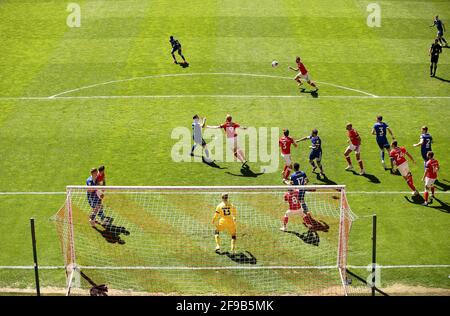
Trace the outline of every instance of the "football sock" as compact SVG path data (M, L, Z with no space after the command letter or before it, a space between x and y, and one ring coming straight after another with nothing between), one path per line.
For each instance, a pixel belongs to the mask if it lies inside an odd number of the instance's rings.
M288 178L290 174L291 170L288 166L285 170L284 174L284 178L287 179L288 179Z
M385 156L385 153L383 149L381 152L381 160L385 161L384 160Z
M232 238L231 241L231 250L233 254L235 252L236 244L236 240Z
M289 218L286 214L283 219L283 224L285 227L288 223Z
M425 202L428 202L428 198L429 194L427 190L424 192L424 198Z
M103 209L103 207L99 210L98 215L100 216L101 220L104 220L105 216Z
M196 145L195 143L192 147L191 151L191 155L193 153L196 147Z
M219 235L215 235L215 237L216 247L220 248L220 239Z
M315 162L314 161L310 161L311 166L314 168L316 168Z
M435 63L433 74L434 76L436 74L437 66Z
M209 157L209 150L207 149L205 149L205 154L208 159Z
M414 185L412 175L410 175L409 177L408 175L407 182L408 186L414 191L416 191L416 189Z
M348 164L349 165L351 166L352 165L351 158L348 156L345 157Z
M358 162L361 169L362 171L364 169L363 165L363 161L361 160L358 161Z

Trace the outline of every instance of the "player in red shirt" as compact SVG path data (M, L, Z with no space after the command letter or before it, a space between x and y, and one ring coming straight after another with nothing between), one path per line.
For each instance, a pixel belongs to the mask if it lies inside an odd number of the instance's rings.
M314 82L312 82L311 78L308 71L302 62L299 56L297 56L296 59L297 68L294 68L290 66L288 67L289 69L294 71L298 71L298 73L294 78L295 81L297 81L299 88L302 84L302 83L301 79L305 79L309 85L310 85L315 88L316 93L319 89ZM306 89L302 88L302 92Z
M286 192L284 196L284 200L289 203L289 208L286 212L283 218L282 222L282 226L279 230L285 231L287 230L287 226L289 219L290 215L299 215L303 217L307 215L305 214L310 212L308 210L304 211L302 208L302 202L300 199L300 194L299 190L296 190L290 189ZM305 208L307 208L306 205Z
M415 163L414 158L406 151L405 147L399 147L397 141L393 141L391 145L392 149L389 154L393 161L395 165L398 169L410 188L413 190L412 195L417 195L420 193L416 189L413 182L413 178L411 173L409 169L408 162L405 157L405 155L409 157L413 163Z
M424 200L426 201L421 205L428 205L429 190L430 192L431 190L432 197L434 197L435 187L434 188L434 183L437 178L437 173L439 169L439 165L438 161L434 159L434 154L431 150L427 154L428 159L425 166L425 171L423 176L422 179L425 183ZM430 204L432 201L431 199Z
M234 156L240 160L243 164L244 167L247 163L244 153L238 146L238 139L236 129L239 128L246 129L246 127L241 127L239 124L232 121L232 116L227 113L226 121L222 124L218 126L207 126L207 128L223 128L226 134L227 141L227 145L233 152Z
M348 165L345 170L352 170L353 168L352 162L350 157L349 154L353 151L355 151L356 158L360 167L361 171L360 170L360 175L364 175L365 171L363 166L363 162L360 155L360 151L361 139L357 131L353 128L351 123L347 123L346 128L348 132L348 142L350 143L344 153L345 158L348 164Z
M283 129L283 132L284 136L282 136L279 140L279 145L281 149L281 155L284 159L285 161L285 165L282 173L283 181L287 180L292 169L291 153L290 151L291 145L298 146L295 140L289 136L289 130L287 129Z

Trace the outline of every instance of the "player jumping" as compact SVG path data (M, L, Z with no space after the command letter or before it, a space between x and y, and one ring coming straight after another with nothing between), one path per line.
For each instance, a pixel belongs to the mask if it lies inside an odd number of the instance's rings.
M397 167L403 177L413 192L412 193L413 195L417 195L420 193L416 189L413 182L413 178L408 165L408 161L406 160L405 155L407 155L411 160L414 164L414 158L406 151L405 147L398 147L397 141L393 141L391 145L392 149L390 153L390 157L392 157L394 163Z
M437 173L439 169L439 165L438 161L434 158L434 154L431 150L427 153L428 161L426 162L426 166L424 174L422 178L422 182L423 180L425 184L424 198L425 202L421 205L427 206L428 204L429 193L431 190L432 197L435 197L434 193L435 191L434 183L437 178Z
M182 50L181 43L176 39L172 36L170 36L170 40L169 41L172 47L171 56L172 54L173 59L175 64L178 64L174 54L176 51L180 55L186 65L188 63L182 53Z
M299 189L295 190L291 189L285 194L284 198L289 204L289 210L287 210L283 218L283 226L279 229L286 232L288 223L290 215L302 215L303 219L309 211L304 199L305 195L305 190ZM290 180L285 181L286 184L295 185L307 185L308 181L307 176L305 172L300 170L300 166L299 163L294 163L294 174L291 175Z
M304 65L301 61L300 57L297 56L296 59L297 68L294 68L290 66L288 66L289 69L294 71L298 71L298 73L294 78L294 79L298 84L299 87L301 87L303 83L302 83L301 79L305 79L309 85L310 85L315 88L314 92L317 92L319 89L313 81L312 81L308 71ZM302 93L304 90L305 92L305 88L301 88Z
M240 160L243 164L244 167L247 163L244 153L238 146L238 136L235 129L239 128L246 129L246 127L241 127L239 124L232 121L232 115L227 114L225 123L218 126L207 126L207 128L223 128L226 134L228 147L232 150L235 157Z
M381 163L386 171L386 167L384 159L385 158L385 154L384 149L385 151L385 148L389 155L390 149L390 145L387 138L387 134L386 132L387 130L390 134L393 140L395 140L395 136L394 136L392 131L389 127L387 123L383 122L383 117L381 116L377 116L376 120L377 120L372 129L372 135L376 135L376 141L380 149ZM393 164L392 159L390 159L391 167L391 173L393 169Z
M289 130L287 129L283 129L283 132L284 136L282 136L279 140L279 145L281 149L281 155L285 161L285 165L282 174L283 181L288 179L290 173L292 169L291 153L290 152L291 145L298 146L295 140L289 136Z
M309 139L311 140L311 146L309 146L311 149L309 156L309 161L312 167L313 167L312 172L316 172L314 171L319 167L321 176L325 176L321 162L322 154L322 145L320 137L318 135L318 131L317 129L313 129L310 136L306 136L298 140L299 141L303 141ZM317 167L316 165L317 162Z
M360 151L361 139L357 131L353 128L351 123L347 123L346 128L348 132L348 138L349 145L344 153L345 158L348 164L348 165L345 170L352 170L353 168L352 162L350 157L349 154L353 151L355 151L356 157L357 160L361 170L359 175L364 175L365 171L363 166L363 162L360 155Z
M443 37L445 29L445 27L444 23L440 20L438 15L436 15L432 25L429 27L433 27L436 26L437 30L437 39L441 44L445 43L445 46L448 46L448 44L444 37Z
M222 193L222 202L217 206L212 222L213 225L215 225L215 239L216 245L215 252L220 254L220 238L219 233L222 231L227 231L231 236L231 254L234 255L236 247L236 219L237 211L235 206L229 202L228 195L227 193ZM217 219L219 221L216 223Z
M200 145L204 149L206 157L207 162L208 161L210 160L209 156L209 152L205 141L202 136L202 130L205 126L206 122L206 117L201 120L201 123L199 117L197 114L193 116L193 120L194 120L192 124L193 136L194 144L192 147L190 155L194 157L194 151L197 145Z
M431 56L430 65L430 77L434 77L436 74L437 66L439 58L439 54L443 53L442 52L442 48L440 44L438 44L438 39L435 39L435 40L434 44L433 42L429 50L429 56Z

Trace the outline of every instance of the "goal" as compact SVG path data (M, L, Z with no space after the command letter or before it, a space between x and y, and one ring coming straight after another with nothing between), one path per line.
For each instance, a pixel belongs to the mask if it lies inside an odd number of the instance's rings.
M89 222L92 209L87 196L94 187L80 186L68 186L66 200L63 207L54 216L63 255L67 280L67 294L74 293L86 294L93 285L105 284L109 290L108 295L150 295L348 295L346 272L349 236L352 224L356 217L348 205L344 186L323 186L257 186L145 187L103 186L94 188L103 192L104 196L100 203L103 216L97 216L95 224ZM229 200L237 209L236 222L237 234L235 255L230 250L231 237L225 232L220 232L221 248L219 253L215 252L215 225L211 222L223 192L228 193ZM304 200L313 219L313 225L307 226L302 216L290 216L286 232L281 230L283 216L290 206L284 198L289 189L297 189L304 193Z

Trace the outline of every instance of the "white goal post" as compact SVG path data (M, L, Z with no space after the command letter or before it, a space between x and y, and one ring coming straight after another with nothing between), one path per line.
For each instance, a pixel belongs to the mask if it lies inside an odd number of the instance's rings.
M348 205L344 185L326 185L282 186L67 186L66 202L54 216L66 268L67 284L67 293L81 290L83 294L91 286L80 278L80 270L97 284L106 284L111 293L126 294L197 295L347 295L347 261L349 236L352 224L356 217ZM212 221L217 207L222 201L222 193L228 193L228 199L236 208L236 253L230 250L231 235L226 231L219 231L220 250L215 253L217 226ZM290 194L301 197L301 212L290 213L286 230L280 230L286 211L290 209Z

